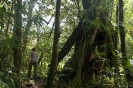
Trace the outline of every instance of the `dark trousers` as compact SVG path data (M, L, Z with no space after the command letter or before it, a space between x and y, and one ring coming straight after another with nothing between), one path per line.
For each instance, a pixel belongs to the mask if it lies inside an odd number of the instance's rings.
M34 68L34 76L32 77L36 78L37 76L37 70L38 64L39 63L30 61L29 65L28 74L29 79L31 76L32 65Z

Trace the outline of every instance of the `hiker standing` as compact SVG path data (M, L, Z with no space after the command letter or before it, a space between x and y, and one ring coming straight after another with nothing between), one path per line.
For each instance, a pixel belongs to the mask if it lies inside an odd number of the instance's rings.
M31 71L33 65L34 68L34 76L33 76L35 80L37 78L37 74L38 60L38 53L35 48L32 48L32 50L29 57L29 65L28 74L28 78L32 77L31 76Z

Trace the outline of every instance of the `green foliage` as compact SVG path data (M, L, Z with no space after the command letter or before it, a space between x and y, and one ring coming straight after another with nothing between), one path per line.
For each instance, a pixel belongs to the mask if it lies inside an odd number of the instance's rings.
M8 27L11 23L12 24L13 19L13 15L11 7L12 9L11 5L12 7L12 5L11 1L6 0L4 1L0 1L0 27L1 29L0 30L5 29L8 24Z
M68 83L73 80L73 79L75 75L75 71L72 67L70 62L68 61L67 61L62 69L59 74L59 84L60 82L64 82Z
M7 86L5 87L1 87L4 88L15 88L15 82L18 82L14 79L19 78L10 70L5 71L7 70L3 71L5 70L1 71L0 72L0 76L1 80L0 78L2 85Z
M9 88L9 86L0 79L0 88Z
M128 58L132 58L133 48L133 43L132 39L133 41L132 35L132 31L128 31L130 32L126 34L126 50Z
M126 60L128 61L125 61L125 67L127 68L131 67L130 60Z
M59 74L57 84L58 82L58 86L61 88L65 87L69 87L70 86L73 79L75 75L75 70L73 68L65 66Z

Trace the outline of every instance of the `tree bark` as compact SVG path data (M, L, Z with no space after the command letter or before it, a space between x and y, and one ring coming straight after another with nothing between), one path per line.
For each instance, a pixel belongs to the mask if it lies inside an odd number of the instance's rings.
M22 58L21 51L21 38L22 24L22 0L17 0L15 11L15 19L14 34L14 41L15 43L13 51L14 51L14 65L15 69L14 69L16 74L19 76L20 76L21 64L21 56Z
M58 62L60 62L65 56L69 51L75 43L76 41L82 33L83 29L82 31L82 25L83 25L80 21L77 27L76 27L71 35L68 39L63 47L59 53L58 58Z
M123 7L123 0L119 0L119 24L120 34L121 44L121 48L122 56L125 57L126 56L125 43L125 31L124 24L124 20Z
M13 72L15 72L16 73L18 77L20 77L21 65L22 60L21 45L21 38L22 24L22 0L16 0L15 14L14 25L13 37L14 41L13 51L14 53L14 67ZM16 79L15 83L16 87L20 88L20 84L21 86L20 81L19 79L18 79Z
M54 81L57 67L58 61L58 45L60 34L59 30L60 28L60 12L61 0L57 0L56 5L56 9L55 22L55 26L54 37L53 50L51 63L49 72L47 82L46 88L53 88L54 86Z
M73 81L72 82L72 88L82 88L81 74L82 68L83 59L84 55L84 50L86 49L84 49L86 44L85 43L81 43L80 47L78 52L74 53L77 55L74 55L75 60L76 58L75 63L78 65L76 66L77 68L76 74Z
M124 14L123 5L123 0L119 0L119 26L120 34L121 46L121 50L123 59L122 60L125 72L125 75L128 83L129 82L129 84L128 84L130 87L130 82L129 81L132 81L133 80L133 76L130 74L131 72L126 64L128 62L129 62L126 55L126 49L125 38L125 34L124 21L124 16L123 12Z

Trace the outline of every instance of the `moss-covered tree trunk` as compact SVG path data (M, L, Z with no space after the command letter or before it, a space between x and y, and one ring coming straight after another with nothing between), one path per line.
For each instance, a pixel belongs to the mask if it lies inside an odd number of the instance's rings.
M76 68L77 68L75 76L72 82L72 86L70 87L75 88L82 88L82 84L81 77L82 69L81 71L82 67L83 59L84 55L83 57L84 53L85 48L84 50L85 47L85 43L81 43L81 44L78 51L76 52L74 56L75 60Z
M46 88L54 88L54 84L55 76L57 68L58 60L58 43L60 34L59 30L60 26L60 12L61 0L57 0L56 4L56 8L55 23L54 38L53 49L52 58L50 66L50 68L48 76Z
M82 0L83 7L83 11L84 13L82 17L83 17L71 35L68 39L63 47L59 53L59 61L63 59L63 58L68 52L75 43L75 51L74 55L71 59L71 63L70 61L72 67L76 72L76 74L72 76L74 77L74 78L72 82L72 87L75 88L79 88L83 87L81 85L84 79L85 80L89 81L90 79L92 82L93 78L93 75L96 74L97 76L99 70L103 68L104 63L103 63L101 58L103 58L105 59L107 57L106 55L108 51L107 50L107 43L112 43L112 36L108 32L106 29L110 24L107 20L108 17L109 19L109 11L105 9L103 10L102 10L98 7L104 8L106 4L107 8L110 2L108 2L101 0ZM95 60L99 59L100 61L96 64L94 61L92 57L93 55L93 53L96 48L98 49L98 53L103 52L104 54L100 58L96 58ZM97 69L97 74L95 72ZM82 76L82 80L81 82L81 78ZM109 41L106 40L109 39ZM85 46L80 46L83 45ZM96 65L94 66L95 63ZM110 29L112 29L111 27Z

